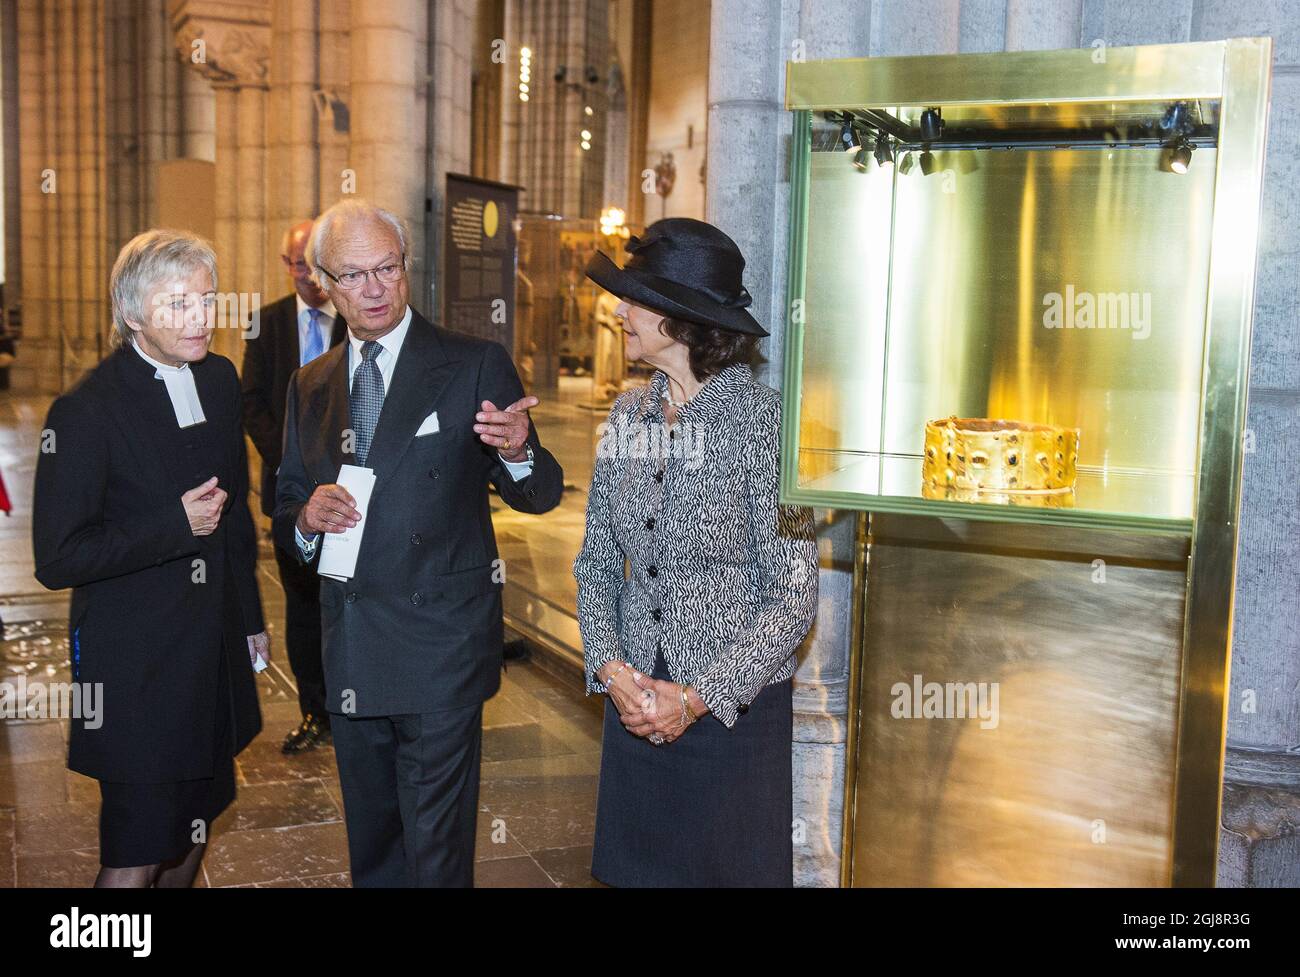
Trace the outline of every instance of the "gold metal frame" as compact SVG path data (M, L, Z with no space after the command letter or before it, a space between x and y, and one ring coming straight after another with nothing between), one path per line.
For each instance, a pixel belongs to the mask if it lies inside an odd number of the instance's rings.
M1258 227L1264 165L1272 44L1270 38L1242 38L1213 42L1138 47L806 62L787 65L786 108L793 111L793 139L789 297L792 302L804 295L811 112L865 106L991 104L1008 105L1053 102L1158 102L1185 99L1219 99L1220 115L1195 494L1187 584L1175 770L1171 884L1178 887L1214 885L1220 819L1236 551ZM871 501L800 489L797 483L802 369L803 325L793 316L786 334L781 487L783 502L831 507L868 509ZM842 872L842 884L852 884L851 852L860 720L858 685L869 523L863 515L857 533ZM997 519L997 512L977 512L961 503L898 500L889 510L921 515ZM1139 526L1117 519L1110 529L1169 532L1175 525ZM1034 515L1008 510L1005 519L1032 520Z

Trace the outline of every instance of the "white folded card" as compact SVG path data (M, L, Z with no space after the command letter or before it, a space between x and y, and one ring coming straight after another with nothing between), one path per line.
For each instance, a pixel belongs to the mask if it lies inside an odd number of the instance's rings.
M431 434L436 433L440 430L437 412L433 411L424 420L417 431L414 437L419 437Z
M365 516L375 480L374 470L358 466L343 464L336 482L348 491L356 501L355 507L362 517L356 526L346 529L341 533L325 533L322 543L318 571L319 575L343 582L354 576L357 559L365 526Z

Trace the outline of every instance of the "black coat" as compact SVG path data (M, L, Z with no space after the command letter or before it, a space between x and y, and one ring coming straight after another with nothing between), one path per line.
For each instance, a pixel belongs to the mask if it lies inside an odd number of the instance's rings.
M522 385L507 352L498 344L446 332L413 313L366 462L376 476L354 578L345 583L322 577L323 655L329 710L364 716L422 713L479 704L499 688L502 651L501 567L490 515L488 485L495 484L503 501L520 512L543 513L558 505L563 491L563 470L532 429L529 437L535 456L532 474L515 483L494 450L481 442L472 427L484 399L503 409L523 396ZM341 463L356 463L343 452L343 432L350 427L347 343L304 366L291 379L273 533L278 546L298 557L293 531L300 509L318 485L336 482ZM440 431L416 438L414 434L430 412L438 411Z
M172 445L176 419L164 385L135 350L126 346L114 352L50 408L35 478L33 529L36 578L49 589L72 587L69 633L76 636L73 677L81 683L103 683L102 725L94 730L75 720L71 724L68 766L73 770L101 780L142 783L168 782L212 776L215 706L226 697L218 687L219 655L226 654L237 752L260 731L260 714L245 636L263 631L262 610L255 578L257 544L247 500L247 459L241 427L239 381L232 362L213 353L191 367L208 428L202 433L217 445L215 470L189 459ZM229 495L218 529L206 537L193 536L180 496L215 474Z
M275 475L281 460L285 399L291 374L298 369L301 357L298 332L296 294L292 293L259 310L258 334L246 341L242 366L243 414L244 427L262 459L261 480L261 511L268 517L273 514L275 502ZM335 317L330 339L330 347L340 344L347 335L346 324L341 315Z

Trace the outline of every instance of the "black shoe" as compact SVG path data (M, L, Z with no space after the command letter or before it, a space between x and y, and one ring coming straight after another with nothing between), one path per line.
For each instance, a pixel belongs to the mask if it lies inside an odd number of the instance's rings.
M312 750L321 743L331 741L330 728L328 718L317 716L309 713L305 716L300 725L287 735L282 745L282 754L295 754Z

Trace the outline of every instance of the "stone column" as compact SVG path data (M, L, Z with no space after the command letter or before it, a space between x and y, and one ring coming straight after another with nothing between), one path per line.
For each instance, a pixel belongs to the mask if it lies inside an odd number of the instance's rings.
M746 281L754 299L751 309L771 333L761 349L768 362L759 377L770 386L780 387L786 316L786 275L788 238L790 118L783 106L785 62L793 57L828 58L866 55L869 38L869 9L854 0L824 0L779 6L760 0L713 0L709 84L707 218L734 238L747 258ZM821 602L816 626L802 648L795 688L795 726L792 758L795 788L795 881L797 885L838 885L844 779L848 668L850 641L856 513L818 510Z
M1300 454L1300 338L1296 325L1300 309L1294 286L1300 267L1300 230L1293 219L1296 180L1300 177L1300 34L1282 6L1252 7L1218 0L1196 3L1190 13L1191 41L1268 34L1274 38L1274 63L1255 298L1249 409L1239 544L1218 886L1300 886L1300 652L1300 613L1296 604L1297 568L1300 563L1300 492L1294 475Z
M320 87L315 96L319 138L319 197L314 213L322 212L339 199L344 190L345 170L349 168L351 114L350 109L350 48L350 0L320 0L320 50L326 53L319 63Z
M428 172L426 186L431 205L426 235L428 255L425 302L430 312L441 313L441 297L435 284L442 276L442 236L445 208L445 179L448 172L469 173L471 169L471 121L472 53L466 49L465 39L475 37L474 4L467 0L432 5L430 16L430 72L432 80L427 108L428 132Z
M425 40L427 6L417 0L352 0L350 113L351 129L350 162L356 173L356 192L407 220L411 233L411 301L420 308L427 257L424 251L425 118L416 116L417 86L423 82L423 65L417 65L417 51Z
M56 394L94 365L107 340L105 292L106 179L103 120L106 114L103 44L108 24L103 1L37 3L20 0L17 11L19 181L24 319L24 339L13 378L15 388Z
M207 77L215 95L216 231L221 293L251 296L242 306L282 287L282 282L268 275L266 257L267 160L266 155L266 104L269 85L270 9L267 0L232 2L213 0L171 0L170 14L177 49L187 65ZM237 322L221 322L212 349L242 365L242 345Z
M216 125L215 95L210 81L199 72L186 69L181 62L180 142L179 151L181 157L211 161L215 160Z
M285 273L279 255L284 230L295 222L316 216L320 195L318 160L316 91L319 87L318 4L289 0L274 0L271 45L277 56L270 61L270 119L267 127L268 195L265 253L267 280L279 286L263 298L269 302L287 289Z
M41 0L17 0L18 65L19 199L21 222L22 299L23 337L19 358L10 374L14 389L58 393L60 355L57 318L52 307L55 273L47 258L55 232L51 218L53 207L49 196L43 192L44 171L53 166L46 101L48 78L42 41L46 16Z
M1074 47L1089 44L1092 39L1080 37L1083 0L1010 0L1006 4L1005 27L1005 47L1007 51L1028 50L1048 50Z
M1296 691L1300 686L1300 622L1295 603L1296 567L1300 562L1300 495L1293 475L1300 438L1300 340L1294 327L1298 306L1294 291L1300 235L1290 218L1299 147L1294 121L1300 113L1300 52L1294 22L1279 7L1257 8L1220 0L1165 0L1139 5L1107 0L1083 0L1081 45L1100 39L1110 46L1214 40L1265 34L1274 38L1274 63L1254 310L1249 410L1241 508L1218 877L1219 886L1298 886L1300 878L1300 716Z

